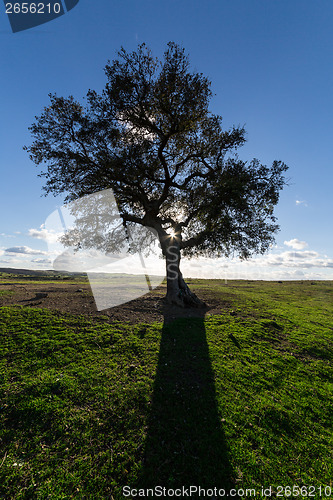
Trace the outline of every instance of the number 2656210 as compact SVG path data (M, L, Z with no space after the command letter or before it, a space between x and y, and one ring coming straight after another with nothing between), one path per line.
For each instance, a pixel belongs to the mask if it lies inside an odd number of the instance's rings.
M5 5L7 14L54 14L59 14L61 11L61 3L55 3L54 4L48 3L30 3L25 2L21 3L6 3Z

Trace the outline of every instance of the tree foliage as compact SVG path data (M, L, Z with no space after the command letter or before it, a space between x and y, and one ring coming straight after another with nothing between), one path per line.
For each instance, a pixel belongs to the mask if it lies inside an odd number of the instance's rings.
M195 256L227 256L234 252L243 258L266 251L272 243L278 227L273 211L285 182L283 174L288 167L280 161L274 161L270 169L255 159L249 162L239 160L236 150L245 143L245 130L241 126L224 130L221 116L211 113L209 106L212 95L210 81L202 74L191 70L189 60L184 49L170 42L161 61L155 58L144 43L130 54L122 48L114 61L108 63L105 68L107 82L101 94L90 89L84 105L72 96L67 98L50 95L50 104L37 119L30 129L35 140L28 149L32 161L47 168L40 174L46 178L45 191L56 195L66 192L68 201L108 188L113 189L124 224L154 227L158 234L164 254L168 262L168 248L172 245L178 252L178 283L182 279L179 270L180 255ZM168 276L170 288L172 279Z

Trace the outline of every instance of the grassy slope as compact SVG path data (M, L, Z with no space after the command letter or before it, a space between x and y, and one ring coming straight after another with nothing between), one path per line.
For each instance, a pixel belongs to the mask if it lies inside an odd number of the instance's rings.
M121 486L162 484L170 487L194 483L208 487L226 485L246 488L276 485L329 485L332 477L332 404L333 282L297 283L231 282L226 286L221 282L196 280L195 287L197 293L208 286L211 294L232 304L233 313L190 320L180 320L170 325L131 325L92 323L83 318L24 308L0 308L1 380L0 440L0 498L14 499L122 498ZM330 498L317 492L312 498Z

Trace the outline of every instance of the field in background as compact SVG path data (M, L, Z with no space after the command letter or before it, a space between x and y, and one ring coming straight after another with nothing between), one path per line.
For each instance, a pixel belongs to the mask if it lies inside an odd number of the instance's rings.
M162 307L160 314L164 321L154 321L154 315L139 323L114 320L104 313L92 316L66 313L48 309L46 303L39 306L11 305L0 308L1 396L0 423L0 499L121 499L123 486L139 487L161 485L169 488L192 484L208 487L262 488L272 486L272 499L280 491L278 486L307 485L307 495L301 493L297 498L331 498L327 486L332 488L332 412L333 282L270 282L189 280L191 288L209 303L220 304L219 314L213 309L196 317L176 318L180 315ZM151 305L160 300L161 293L157 291L154 299L144 298ZM4 285L0 293L8 291Z

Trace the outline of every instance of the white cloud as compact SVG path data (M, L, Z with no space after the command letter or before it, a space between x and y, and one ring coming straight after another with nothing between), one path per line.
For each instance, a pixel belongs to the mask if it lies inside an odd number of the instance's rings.
M49 243L54 243L58 242L59 238L59 237L63 235L63 232L60 233L55 231L49 230L45 228L44 224L42 224L39 229L31 228L28 233L30 237L32 237L38 239L46 240Z
M304 200L296 200L296 204L297 206L302 205L306 206L306 207L308 206L306 201Z
M16 254L35 255L46 255L49 253L44 251L33 249L29 247L25 246L18 246L14 247L11 247L4 250L8 254Z
M35 258L37 259L32 259L31 262L36 263L42 264L46 263L49 264L53 262L49 259L45 258L46 259L40 258L42 259Z
M310 250L283 251L277 252L272 252L262 256L257 256L246 261L241 261L236 258L231 259L223 258L213 260L200 258L193 261L182 258L181 266L184 277L201 278L263 280L292 280L303 279L307 280L318 279L333 279L333 259Z
M300 267L305 269L308 268L333 268L333 259L326 258L322 256L318 253L314 251L287 251L279 254L271 254L266 256L259 259L263 265L268 266L295 267L294 268Z
M288 241L284 241L284 244L297 250L301 250L308 246L308 245L305 241L301 241L296 238L295 238Z
M0 233L1 238L2 237L9 238L15 238L15 236L13 235L4 233Z
M317 252L311 251L300 251L294 252L291 251L283 253L286 254L289 259L308 259L315 258L319 257L319 254Z

